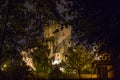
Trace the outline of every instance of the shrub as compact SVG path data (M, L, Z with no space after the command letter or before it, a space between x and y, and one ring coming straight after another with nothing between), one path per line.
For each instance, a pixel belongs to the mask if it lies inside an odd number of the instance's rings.
M51 71L48 76L50 80L51 79L58 79L62 78L62 72L60 70L58 65L55 65Z

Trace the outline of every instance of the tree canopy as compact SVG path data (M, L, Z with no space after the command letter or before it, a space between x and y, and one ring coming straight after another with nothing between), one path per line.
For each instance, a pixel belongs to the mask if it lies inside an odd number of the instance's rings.
M66 68L72 69L74 72L74 69L79 76L80 78L81 71L83 71L85 69L90 69L91 68L91 64L93 60L93 54L90 54L90 51L85 48L85 46L74 46L76 47L69 48L68 53L66 56L67 57L68 67Z

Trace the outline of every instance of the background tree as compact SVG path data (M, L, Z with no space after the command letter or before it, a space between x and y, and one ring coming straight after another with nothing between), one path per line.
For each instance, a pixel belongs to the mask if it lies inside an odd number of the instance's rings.
M82 46L83 47L79 46L74 46L76 47L69 48L67 56L68 68L68 69L72 69L76 71L79 76L79 78L81 78L80 73L81 75L81 72L85 67L88 68L91 66L88 67L88 65L91 65L92 61L92 56L89 52L88 54L88 50Z

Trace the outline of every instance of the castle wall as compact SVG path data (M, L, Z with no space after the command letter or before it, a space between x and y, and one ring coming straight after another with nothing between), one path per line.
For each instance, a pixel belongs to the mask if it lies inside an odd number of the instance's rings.
M59 59L65 61L65 56L63 55L67 54L67 50L69 46L70 48L71 44L71 26L66 26L68 27L64 26L61 26L61 25L54 22L55 23L53 23L49 26L45 26L44 31L44 39L45 39L47 44L48 44L50 51L50 57L53 57L53 55L55 59L58 59L61 58ZM58 58L57 57L56 55L59 53L60 54Z

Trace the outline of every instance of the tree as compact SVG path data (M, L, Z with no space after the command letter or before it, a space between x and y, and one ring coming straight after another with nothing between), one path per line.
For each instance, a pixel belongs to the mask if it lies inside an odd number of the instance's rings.
M39 45L37 47L39 48L33 51L35 52L31 53L33 60L35 64L36 71L39 72L49 72L51 67L51 62L49 58L48 59L50 52L47 45L45 43L44 44L42 40L39 40L37 45Z
M89 52L88 54L88 50L82 46L83 47L79 46L76 46L72 48L69 48L67 56L68 68L75 70L79 76L79 78L81 78L80 73L81 75L81 70L85 67L87 67L85 66L89 64L89 66L92 62L92 56Z

